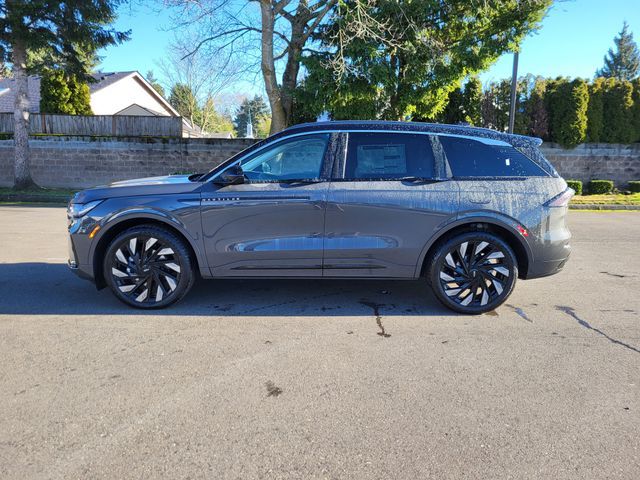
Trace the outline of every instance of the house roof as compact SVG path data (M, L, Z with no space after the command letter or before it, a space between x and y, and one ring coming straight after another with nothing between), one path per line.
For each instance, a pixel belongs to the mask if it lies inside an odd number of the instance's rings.
M119 81L129 77L134 77L146 90L174 116L181 116L169 103L165 98L161 96L139 72L135 71L127 71L125 72L98 72L91 75L95 81L89 84L90 93L93 94L118 82ZM15 99L15 80L12 78L0 78L0 112L13 112ZM39 112L41 76L32 75L28 77L29 111L34 114Z
M128 71L124 72L98 72L91 75L97 82L89 84L90 91L92 94L110 86L128 77L133 77L173 115L176 116L180 116L179 112L177 112L165 98L159 94L147 80L137 71Z
M0 78L0 112L14 112L15 94L15 80L12 78ZM29 112L34 113L39 112L40 96L40 76L28 76L28 83Z

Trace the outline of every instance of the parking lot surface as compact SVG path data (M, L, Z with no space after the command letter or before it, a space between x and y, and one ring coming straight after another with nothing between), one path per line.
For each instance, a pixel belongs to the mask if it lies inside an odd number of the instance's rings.
M0 216L0 478L344 478L367 479L464 478L551 478L555 479L640 478L640 213L570 212L574 251L564 271L554 277L519 282L508 303L490 314L473 317L458 316L440 306L423 282L341 281L211 281L199 283L183 302L167 310L140 313L121 304L106 290L100 291L67 271L65 213L63 208L2 206Z

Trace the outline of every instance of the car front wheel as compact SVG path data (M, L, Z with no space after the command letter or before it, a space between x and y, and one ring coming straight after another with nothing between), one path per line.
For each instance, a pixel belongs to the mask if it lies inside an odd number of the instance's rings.
M130 306L147 309L165 307L176 302L186 295L195 281L189 250L183 240L167 230L154 226L140 226L128 229L116 236L107 248L103 264L105 280L117 298Z
M438 300L452 310L466 314L480 314L493 310L506 301L513 289L518 275L517 260L510 246L496 235L480 232L468 232L453 237L438 247L433 255L428 273L430 283Z

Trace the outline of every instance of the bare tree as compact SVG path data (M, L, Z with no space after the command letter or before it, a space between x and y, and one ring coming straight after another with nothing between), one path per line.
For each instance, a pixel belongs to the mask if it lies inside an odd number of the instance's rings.
M174 23L176 29L196 31L200 39L185 56L193 55L203 50L210 59L224 54L241 57L248 70L261 73L272 112L271 134L281 130L291 122L293 109L293 92L298 81L302 55L311 37L338 4L338 0L251 0L247 1L231 0L164 0L164 5L175 8Z
M157 62L166 80L166 89L169 93L175 85L184 85L191 94L186 96L182 99L190 104L185 106L188 114L180 113L189 119L192 124L196 124L204 131L210 131L219 119L219 113L212 107L216 98L232 84L244 70L242 65L231 54L219 55L211 57L203 50L193 51L194 39L194 32L188 32L175 39L170 46L167 56L163 59Z

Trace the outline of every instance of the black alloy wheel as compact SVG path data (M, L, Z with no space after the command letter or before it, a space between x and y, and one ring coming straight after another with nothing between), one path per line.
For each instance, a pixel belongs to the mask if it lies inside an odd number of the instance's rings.
M174 303L186 295L195 280L189 251L182 240L169 231L153 226L141 226L129 229L118 235L108 247L104 260L104 275L106 281L118 299L129 305L139 308L162 308Z
M504 302L512 292L518 275L517 260L510 246L494 234L478 232L469 232L454 237L437 248L429 270L429 278L436 297L447 307L457 312L469 314L478 314L493 310Z

